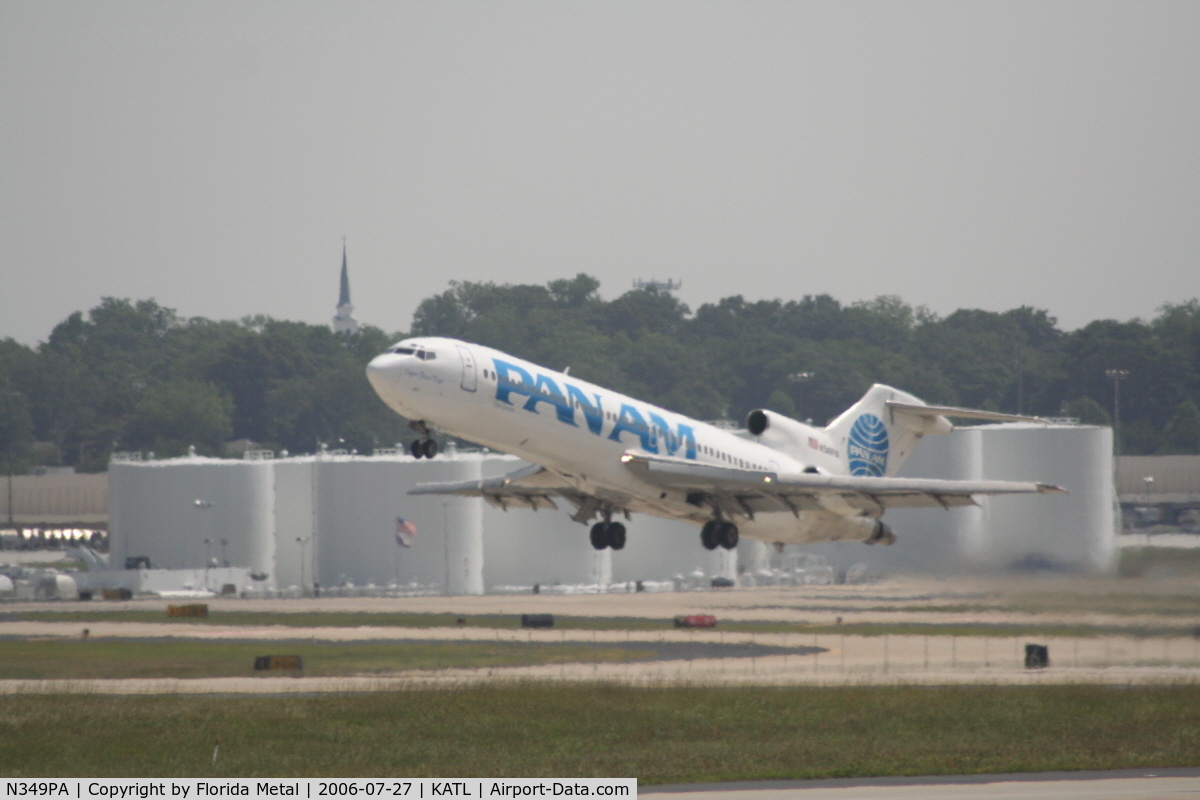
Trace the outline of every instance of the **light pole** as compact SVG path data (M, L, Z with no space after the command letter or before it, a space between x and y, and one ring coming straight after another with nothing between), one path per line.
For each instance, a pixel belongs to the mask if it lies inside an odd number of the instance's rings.
M1120 381L1128 377L1130 373L1128 370L1120 369L1107 369L1105 374L1108 379L1113 381L1114 389L1114 450L1117 457L1121 455L1120 433L1119 400L1119 389Z
M205 590L209 590L209 578L210 556L210 551L212 540L206 537L204 540L205 546L205 571L204 584Z
M1151 503L1150 497L1151 491L1151 487L1154 481L1154 476L1146 476L1142 478L1145 489L1145 515L1144 519L1151 524L1159 519L1157 514L1153 514L1150 507Z
M11 454L4 459L7 473L7 518L8 528L15 530L14 520L13 497L13 480L15 465L14 456ZM25 397L24 393L20 391L11 390L3 392L3 394L14 397Z
M1023 415L1023 354L1019 341L1015 349L1014 363L1016 377L1017 415Z
M305 581L305 549L310 537L296 537L296 541L300 546L300 561L299 565L300 569L300 589L302 594L304 593Z
M210 549L212 542L211 538L206 536L203 540L205 544L204 577L204 586L205 590L209 590ZM202 512L206 511L212 507L213 502L197 498L192 501L193 507ZM206 512L202 517L202 531L207 534L209 531L209 518Z
M222 565L225 569L229 567L229 562L227 556L226 549L228 542L227 538L220 539L222 559Z

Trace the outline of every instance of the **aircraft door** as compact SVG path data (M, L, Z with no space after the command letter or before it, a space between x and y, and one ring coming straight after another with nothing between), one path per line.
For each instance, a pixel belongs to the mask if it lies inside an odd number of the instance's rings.
M460 345L456 345L462 364L462 373L461 388L466 391L474 393L477 389L477 377L475 360L472 352L467 347Z

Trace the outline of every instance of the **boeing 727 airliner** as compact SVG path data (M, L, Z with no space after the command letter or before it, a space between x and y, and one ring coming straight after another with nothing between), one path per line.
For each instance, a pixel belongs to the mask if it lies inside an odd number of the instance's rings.
M747 416L746 431L732 432L613 392L561 372L552 371L488 347L447 338L422 337L403 340L369 362L366 374L379 396L423 437L413 442L411 452L417 458L437 455L432 429L527 459L532 465L500 477L468 482L418 485L411 494L449 494L480 497L496 507L557 508L556 497L573 506L572 520L591 525L590 540L595 549L623 549L627 530L617 519L638 512L697 524L704 548L734 548L740 535L778 545L841 539L891 544L896 536L880 517L892 507L950 507L974 504L973 495L1061 492L1059 487L1032 482L969 481L899 478L894 475L922 436L952 431L948 417L1035 422L1037 418L925 404L910 394L879 384L823 429L768 410L754 410Z

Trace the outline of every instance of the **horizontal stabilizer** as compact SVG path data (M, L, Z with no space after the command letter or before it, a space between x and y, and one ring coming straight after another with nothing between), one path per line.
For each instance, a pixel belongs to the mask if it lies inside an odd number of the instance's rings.
M923 417L932 417L941 416L1003 422L1032 422L1046 424L1051 424L1051 420L1041 417L1009 414L989 411L946 406L938 406L906 403L894 401L886 401L886 406L890 409L912 414Z

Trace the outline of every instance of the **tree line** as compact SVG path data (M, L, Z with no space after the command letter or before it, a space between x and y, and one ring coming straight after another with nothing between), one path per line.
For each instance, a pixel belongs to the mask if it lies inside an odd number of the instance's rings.
M410 333L449 336L485 344L700 419L741 419L752 408L765 407L820 425L842 411L875 382L888 383L934 403L1113 424L1114 370L1120 370L1120 447L1127 454L1200 453L1200 300L1165 304L1152 320L1100 320L1066 333L1046 311L1026 307L1000 312L964 309L942 317L890 295L846 305L827 295L753 302L735 295L692 311L668 292L636 290L605 301L595 278L582 274L542 286L458 282L417 306ZM152 301L107 299L86 313L73 313L34 349L7 338L0 343L0 461L19 470L38 463L101 470L114 450L154 451L159 457L181 455L191 446L201 454L220 455L230 440L250 440L266 448L302 453L326 446L364 452L408 439L405 422L382 405L363 376L366 362L405 334L366 326L355 335L335 334L328 327L256 317L234 322L182 317Z

